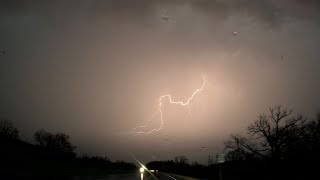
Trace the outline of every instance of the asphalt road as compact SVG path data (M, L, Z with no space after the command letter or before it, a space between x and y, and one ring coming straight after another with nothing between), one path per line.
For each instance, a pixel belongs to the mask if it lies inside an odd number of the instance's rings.
M139 180L141 179L140 174L136 173L138 174L122 175L110 175L106 177L97 178L95 177L75 177L71 180ZM176 180L176 178L172 177L172 176L165 173L163 173L159 172L159 175L157 177L158 180ZM144 180L156 180L153 177L145 173L145 177Z
M159 179L164 180L176 180L176 178L172 177L172 176L165 173L161 173L160 171L159 175Z
M159 175L157 176L158 180L175 180L177 179L168 174L159 172ZM155 179L151 176L148 177L143 180L153 180Z

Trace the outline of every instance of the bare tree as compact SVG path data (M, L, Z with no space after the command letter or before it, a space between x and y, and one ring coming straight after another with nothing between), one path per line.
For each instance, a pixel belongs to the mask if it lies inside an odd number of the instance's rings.
M186 156L180 155L181 156L177 156L174 158L174 162L180 164L188 164L188 158Z
M257 144L255 143L251 140L246 137L242 136L239 134L232 134L229 140L225 142L225 147L230 150L227 155L228 155L230 159L232 155L233 156L232 159L237 160L248 159L252 159L262 157L264 157L264 154L260 152L262 151L258 149L257 148Z
M307 128L307 133L306 138L308 142L310 150L313 152L319 152L320 148L320 112L318 112L315 119L308 123Z
M253 154L259 157L270 157L276 159L283 158L287 151L297 142L303 138L305 131L305 124L306 120L301 114L293 115L293 110L286 109L281 106L277 106L269 109L269 115L261 114L258 119L248 126L247 131L248 137L237 135L231 135L231 138L225 142L226 149L236 150L241 153L245 156L249 154Z
M36 143L45 148L51 150L61 152L73 152L76 147L71 144L69 136L63 133L59 133L53 134L44 130L39 130L35 132L34 136Z
M13 126L13 123L11 121L7 120L0 120L0 138L11 139L19 139L19 132L17 128Z
M38 144L43 147L45 147L48 143L49 139L51 136L51 134L42 129L37 131L34 134L34 138L37 144Z
M238 148L239 149L235 149L227 152L226 157L225 155L226 161L235 161L244 160L246 159L245 155L242 151L242 150Z

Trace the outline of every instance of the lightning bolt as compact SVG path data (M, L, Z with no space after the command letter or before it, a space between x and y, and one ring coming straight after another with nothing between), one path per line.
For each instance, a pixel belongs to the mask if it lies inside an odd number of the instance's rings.
M164 127L163 110L162 112L163 101L166 99L168 99L170 104L173 104L183 106L188 106L197 94L201 92L204 88L206 84L206 80L203 74L202 76L203 82L202 86L194 91L191 96L184 101L175 101L170 94L163 95L159 97L157 110L152 114L148 122L144 125L138 126L133 129L133 131L136 131L136 134L149 134L151 133L160 131ZM160 117L160 126L157 128L147 131L142 131L139 129L143 129L147 127L154 119L158 114ZM189 110L189 115L190 113L190 108Z

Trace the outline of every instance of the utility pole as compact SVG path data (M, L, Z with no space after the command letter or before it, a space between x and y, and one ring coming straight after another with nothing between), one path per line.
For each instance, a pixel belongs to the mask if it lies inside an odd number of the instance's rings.
M223 180L222 166L222 163L219 163L219 180Z
M213 163L213 159L209 154L208 159L208 166L212 165Z

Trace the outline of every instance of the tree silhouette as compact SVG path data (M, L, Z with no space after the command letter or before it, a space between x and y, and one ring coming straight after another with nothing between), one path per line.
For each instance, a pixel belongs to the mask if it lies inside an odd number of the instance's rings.
M317 154L320 150L320 112L318 112L315 119L312 121L308 123L307 128L307 132L306 139L308 143L309 147L312 152L317 152Z
M263 158L270 157L274 159L279 159L284 158L287 153L299 142L303 139L305 135L306 125L306 119L301 115L292 115L293 111L281 107L283 106L277 106L269 109L269 115L261 114L259 118L247 127L247 131L248 137L242 136L238 134L232 135L229 140L225 142L226 148L239 153L243 155L246 159L249 157L261 157Z
M228 152L227 153L225 159L226 157L226 161L237 161L247 159L249 158L246 158L245 153L241 150L243 149L238 148L235 148L235 149Z
M181 156L177 156L174 158L174 162L178 164L183 164L184 165L188 164L188 158L186 156L180 155Z
M227 154L228 157L226 158L229 160L238 160L249 159L253 159L261 157L265 157L264 156L261 152L258 151L263 151L256 148L257 145L251 141L246 137L242 136L239 134L232 134L229 140L225 142L225 144L226 148L230 150Z
M19 132L17 128L13 126L13 123L11 121L7 120L0 120L0 138L3 139L8 139L12 140L19 139Z
M63 133L59 133L53 134L44 130L39 130L35 132L34 137L36 143L42 147L46 148L46 149L58 152L73 152L76 147L71 144L69 136Z

